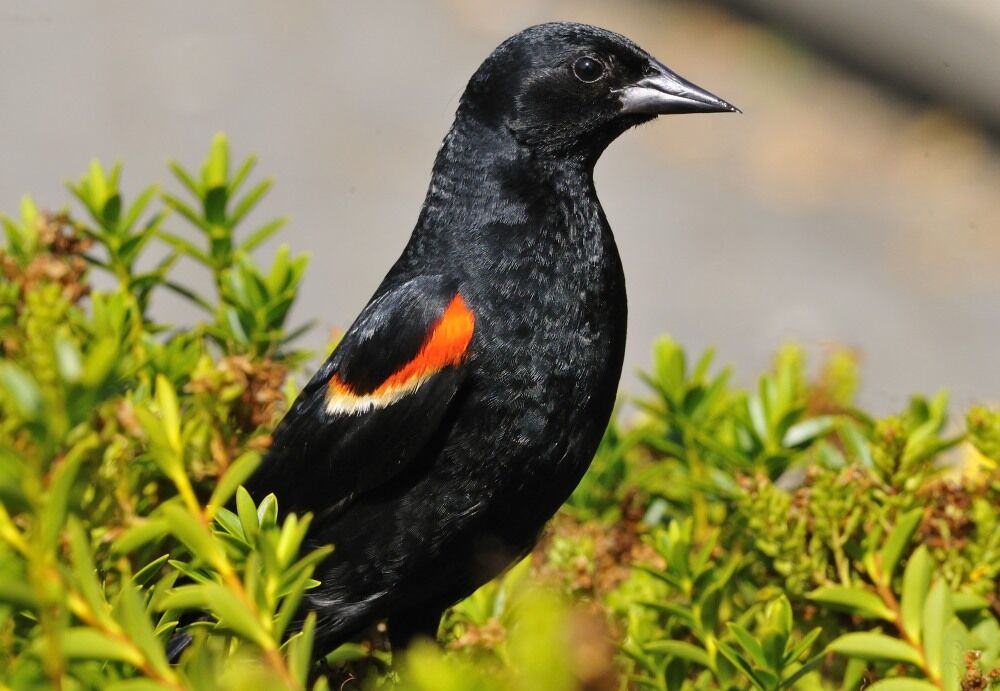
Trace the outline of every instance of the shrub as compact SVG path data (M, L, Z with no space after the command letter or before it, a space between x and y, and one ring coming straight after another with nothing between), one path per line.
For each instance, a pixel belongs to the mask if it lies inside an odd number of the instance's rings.
M381 631L313 659L311 617L297 630L291 622L316 566L330 548L300 554L309 516L292 516L279 524L274 496L255 505L239 485L253 470L295 388L286 378L309 359L293 342L303 330L286 324L307 260L281 247L266 271L252 257L253 250L281 228L282 218L245 231L249 214L271 186L267 180L249 186L254 159L231 166L228 143L219 135L197 175L169 164L188 200L148 187L126 204L120 189L121 167L95 164L70 189L82 212L42 213L26 198L18 219L2 218L7 241L0 255L0 683L13 688L119 689L320 688L485 689L489 690L781 688L986 689L1000 678L1000 413L981 406L967 412L964 429L948 424L946 396L916 397L900 415L875 420L852 404L858 369L850 352L835 352L811 378L801 349L786 346L752 392L733 387L707 353L691 366L678 343L661 339L634 422L611 424L591 470L529 558L446 613L439 632L441 646L419 645L393 667ZM164 290L188 299L201 316L185 326L156 323L149 307ZM176 666L168 664L165 648L187 610L203 614L184 627L195 639ZM211 296L175 281L173 264L182 258L200 265L211 280Z

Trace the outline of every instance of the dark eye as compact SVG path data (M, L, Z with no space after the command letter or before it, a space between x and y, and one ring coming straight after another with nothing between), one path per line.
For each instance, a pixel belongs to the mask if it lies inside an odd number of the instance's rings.
M576 60L573 65L573 72L577 79L586 83L591 83L596 81L602 77L605 70L604 66L600 61L593 57L586 56Z

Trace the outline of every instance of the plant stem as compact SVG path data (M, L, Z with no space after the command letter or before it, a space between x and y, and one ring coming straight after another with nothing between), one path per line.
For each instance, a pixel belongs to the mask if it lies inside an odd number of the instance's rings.
M918 652L921 661L919 667L927 679L940 689L944 688L941 679L929 668L926 658L926 652L921 642L913 639L903 625L901 607L889 585L882 576L880 564L876 563L875 567L874 580L877 591L884 603L893 613L893 624L896 628L901 638Z

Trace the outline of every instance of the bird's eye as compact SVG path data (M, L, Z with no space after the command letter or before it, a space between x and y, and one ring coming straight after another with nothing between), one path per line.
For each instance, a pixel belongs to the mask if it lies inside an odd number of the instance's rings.
M587 56L579 58L575 61L572 68L574 74L581 82L590 83L597 81L603 76L605 69L604 65L594 57Z

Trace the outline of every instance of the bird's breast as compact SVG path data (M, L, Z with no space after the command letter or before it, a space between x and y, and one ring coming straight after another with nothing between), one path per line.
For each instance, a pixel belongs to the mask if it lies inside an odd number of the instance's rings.
M614 401L624 350L626 309L625 294L617 252L607 251L597 256L562 257L560 262L523 263L518 269L482 282L481 308L476 308L477 332L473 344L472 385L481 395L480 402L491 422L510 443L504 460L513 465L526 464L532 469L564 462L574 465L588 462L603 430Z

